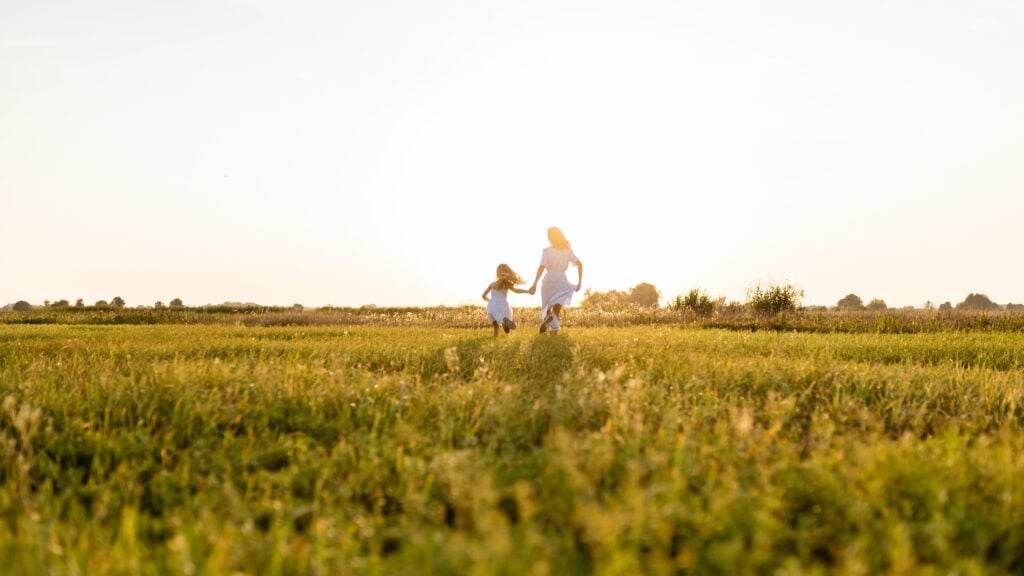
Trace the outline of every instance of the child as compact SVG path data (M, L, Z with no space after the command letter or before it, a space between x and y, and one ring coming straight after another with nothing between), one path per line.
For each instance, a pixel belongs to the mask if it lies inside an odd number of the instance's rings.
M482 298L488 302L487 309L488 319L492 324L495 337L498 336L499 322L505 333L516 328L511 307L507 299L508 289L516 293L527 294L528 290L516 288L516 285L526 283L521 277L506 264L502 263L496 269L496 280L490 284L482 294Z

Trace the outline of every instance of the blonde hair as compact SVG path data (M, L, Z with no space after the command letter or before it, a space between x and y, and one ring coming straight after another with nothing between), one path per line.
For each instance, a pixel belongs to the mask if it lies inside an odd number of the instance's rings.
M516 285L524 284L525 282L520 275L513 270L506 264L503 263L498 265L496 272L496 279L493 285L497 289L508 289Z
M552 246L558 249L571 249L571 245L562 232L558 227L549 227L547 231L548 240Z

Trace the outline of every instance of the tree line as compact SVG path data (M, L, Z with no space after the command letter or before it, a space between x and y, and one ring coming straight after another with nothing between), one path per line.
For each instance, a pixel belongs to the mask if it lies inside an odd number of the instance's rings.
M948 301L937 305L929 301L925 303L924 309L946 311L956 310L975 311L994 311L998 310L1019 311L1024 310L1024 304L1009 303L1001 305L992 301L987 295L980 293L969 293L964 300L954 305ZM851 293L839 300L836 305L836 309L841 311L884 310L889 309L884 301L876 298L865 304L858 295Z
M45 300L42 306L44 308L63 309L67 308L86 309L122 309L126 307L126 302L119 296L115 296L109 302L105 300L99 300L91 305L86 305L83 298L77 299L73 305L66 299L54 300L56 301ZM0 309L1 310L27 311L37 307L28 302L20 300L12 304L9 304ZM154 303L153 308L157 309L170 308L184 308L184 304L180 298L175 298L165 305L161 300Z
M801 307L804 291L790 284L767 283L757 285L748 290L746 302L727 302L725 297L711 298L703 289L695 288L684 295L678 295L666 303L669 308L677 310L689 310L701 316L708 316L717 311L747 307L759 313L774 314L801 309L816 311L834 310L844 312L869 311L884 311L890 308L883 299L875 298L865 303L861 296L851 293L836 302L835 306L817 306ZM585 308L612 308L626 306L649 307L660 307L661 293L652 283L641 283L626 291L614 290L603 292L586 290L581 306ZM923 310L950 311L954 310L971 311L1024 311L1024 304L1007 303L1003 305L993 302L987 295L980 293L969 293L964 300L954 305L948 301L937 305L929 301L924 304Z
M702 316L709 316L716 311L736 310L745 307L759 313L774 314L801 309L815 311L832 310L844 312L871 311L882 311L890 309L883 299L875 298L866 303L859 295L851 293L838 300L834 306L801 306L802 290L789 284L766 283L748 289L746 302L728 302L724 296L712 298L702 289L694 288L684 295L677 295L666 303L667 308L680 311L688 310ZM643 282L627 290L596 291L589 289L585 290L581 307L595 309L611 309L625 307L660 308L662 294L654 284ZM1024 311L1024 304L1009 303L1002 305L993 302L987 295L980 293L969 293L964 300L955 305L948 301L937 305L929 301L924 304L923 310L950 311L954 310L973 311ZM42 308L55 309L124 309L127 303L119 296L114 296L110 301L100 300L91 305L86 305L81 297L72 304L66 299L44 301ZM2 307L0 311L26 311L39 308L26 301L20 300ZM158 301L151 305L153 309L182 309L186 307L180 298L175 298L166 303ZM259 307L252 303L225 302L221 307ZM303 309L302 304L294 304L292 309ZM150 308L143 305L138 308Z

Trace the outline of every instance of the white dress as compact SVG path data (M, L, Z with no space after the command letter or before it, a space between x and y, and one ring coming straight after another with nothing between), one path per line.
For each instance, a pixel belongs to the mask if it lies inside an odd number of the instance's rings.
M490 299L487 305L488 322L496 322L501 324L504 318L508 318L510 321L514 319L512 309L507 299L508 290L493 288L493 284L490 294Z
M541 312L542 322L547 316L549 308L557 304L564 306L571 305L572 297L576 290L576 284L569 281L566 272L570 263L577 263L578 259L571 249L559 249L549 245L543 251L540 265L546 269L541 286L542 305ZM551 330L558 330L560 326L557 318L554 318L549 326Z

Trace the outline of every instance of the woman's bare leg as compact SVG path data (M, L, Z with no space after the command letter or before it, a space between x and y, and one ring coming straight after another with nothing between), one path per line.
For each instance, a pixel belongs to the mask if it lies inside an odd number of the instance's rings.
M550 324L555 323L560 326L560 316L561 304L555 304L549 308L547 316L541 326L539 331L542 333L546 332ZM556 328L552 330L553 334L558 329ZM559 319L556 323L555 319Z
M559 304L555 304L552 308L552 312L556 319L553 323L557 326L553 328L552 327L551 332L552 335L556 335L561 326L560 313L562 306Z

